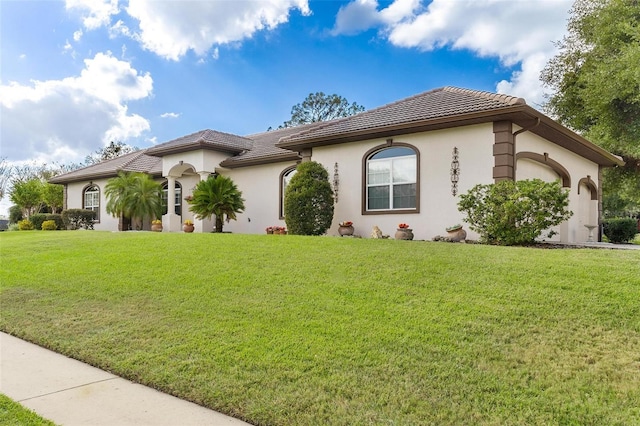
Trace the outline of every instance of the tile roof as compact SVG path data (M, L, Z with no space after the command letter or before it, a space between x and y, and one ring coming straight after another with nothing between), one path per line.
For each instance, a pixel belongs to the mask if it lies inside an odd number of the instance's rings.
M222 167L232 168L272 162L300 159L298 151L306 147L399 134L480 122L509 119L524 127L526 123L537 122L534 132L568 149L576 151L601 164L608 165L621 164L620 160L527 105L524 99L507 95L452 87L445 87L425 92L370 110L345 118L242 136L210 130L202 130L143 150L52 178L51 183L62 183L115 175L119 170L144 172L160 175L162 171L162 156L197 149L210 149L236 154L221 162Z
M315 126L319 124L319 122L295 127L279 129L244 136L253 141L253 148L221 162L221 167L238 167L246 165L251 165L257 162L263 162L269 160L278 160L282 161L289 160L296 160L300 158L297 152L277 147L276 144L283 138Z
M252 149L253 144L252 140L244 137L207 129L154 146L146 151L148 155L154 155L161 156L171 153L175 153L199 149L213 149L236 153Z
M405 125L448 117L484 112L488 112L527 104L523 99L512 96L452 87L443 87L412 96L389 104L348 117L322 123L281 139L280 146L285 147L290 143L321 139L358 132L365 132L392 126Z
M115 176L119 171L138 172L143 172L155 175L162 175L162 158L146 155L144 149L127 154L123 155L114 159L108 160L69 172L52 178L48 182L55 183L63 183Z

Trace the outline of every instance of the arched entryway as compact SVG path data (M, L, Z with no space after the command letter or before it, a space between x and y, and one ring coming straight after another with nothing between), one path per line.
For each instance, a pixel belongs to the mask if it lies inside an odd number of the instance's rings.
M597 227L599 223L598 216L598 190L596 185L589 175L578 182L578 211L576 213L578 220L578 228L576 238L576 242L585 242L589 240L590 231L589 227L593 227L593 240L598 241L598 231Z

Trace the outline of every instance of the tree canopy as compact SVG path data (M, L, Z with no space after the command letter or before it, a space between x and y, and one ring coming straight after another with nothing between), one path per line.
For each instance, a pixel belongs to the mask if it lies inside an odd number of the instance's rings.
M623 157L626 163L624 168L607 172L605 177L607 186L616 191L609 191L604 195L611 196L614 192L625 201L628 209L630 205L636 205L631 209L640 209L640 71L640 5L637 1L619 0L576 0L571 11L568 27L568 35L558 42L559 53L549 61L540 76L545 86L553 90L545 106L546 110L558 120L604 148Z
M88 155L85 159L85 164L90 165L98 163L102 161L113 159L126 154L139 150L139 148L127 145L121 141L111 141L106 147L98 149L92 154Z
M303 102L293 106L291 112L291 119L285 122L282 127L287 128L310 123L333 120L337 118L346 117L356 114L365 110L363 106L359 105L355 102L351 103L345 98L336 94L326 95L322 92L310 93Z

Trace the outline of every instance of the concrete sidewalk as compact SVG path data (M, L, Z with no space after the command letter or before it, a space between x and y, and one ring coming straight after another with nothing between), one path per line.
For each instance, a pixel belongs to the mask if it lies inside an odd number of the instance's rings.
M148 425L209 425L232 426L249 425L241 421L135 383L6 334L0 332L0 392L59 425L72 426L103 425L107 426Z

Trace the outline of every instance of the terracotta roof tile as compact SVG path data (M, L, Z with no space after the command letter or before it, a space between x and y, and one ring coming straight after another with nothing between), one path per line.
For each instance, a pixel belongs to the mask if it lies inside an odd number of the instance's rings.
M146 155L144 149L123 155L114 159L108 160L69 172L52 178L48 182L55 183L62 183L115 176L118 171L143 172L155 175L161 175L162 171L162 159L157 157Z
M256 161L263 159L267 160L276 159L295 159L299 158L298 153L293 151L277 147L276 144L282 138L299 132L305 129L318 125L319 122L295 127L272 130L267 132L257 133L245 136L253 141L253 145L252 149L243 152L222 162L220 166L227 167L235 167L243 165L245 163L251 164Z
M319 125L282 138L280 142L285 146L290 142L301 142L309 139L328 138L349 133L366 131L395 125L406 124L459 115L488 111L520 105L526 105L524 99L512 96L452 87L445 87L425 92L352 116L322 123Z
M181 152L196 149L214 149L237 153L251 149L253 144L251 140L244 137L222 132L206 129L155 146L147 150L147 155L156 155L160 156L174 152Z

